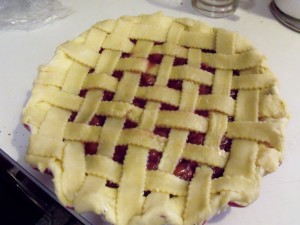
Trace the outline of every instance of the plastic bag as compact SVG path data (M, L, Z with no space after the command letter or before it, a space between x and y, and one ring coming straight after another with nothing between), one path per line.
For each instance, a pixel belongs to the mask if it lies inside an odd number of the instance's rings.
M64 18L72 13L72 9L62 5L60 1L54 0L0 0L0 30L30 30L35 29L44 25L51 22Z

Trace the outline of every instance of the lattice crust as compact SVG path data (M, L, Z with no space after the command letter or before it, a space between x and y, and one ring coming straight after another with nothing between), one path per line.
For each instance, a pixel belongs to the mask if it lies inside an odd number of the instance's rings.
M278 95L276 79L265 63L264 57L239 35L222 29L212 28L200 22L184 18L176 19L157 13L152 15L125 16L115 20L106 20L98 23L78 37L59 46L54 57L48 65L40 67L39 75L34 84L32 95L23 113L23 123L31 128L32 133L26 158L27 162L41 171L50 170L54 177L55 192L63 205L74 207L77 212L93 211L104 216L110 223L121 225L132 224L201 224L229 205L246 206L257 198L261 176L276 169L282 160L284 127L287 116L285 105ZM153 167L149 166L153 155L158 161ZM126 159L116 159L123 150ZM183 172L190 172L189 177L179 175Z

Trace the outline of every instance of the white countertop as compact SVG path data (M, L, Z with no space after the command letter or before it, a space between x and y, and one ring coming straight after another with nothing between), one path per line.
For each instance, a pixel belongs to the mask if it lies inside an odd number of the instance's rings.
M239 33L247 39L268 58L268 64L280 81L280 94L287 102L291 117L286 136L286 155L285 160L279 170L263 179L260 198L248 207L243 209L232 208L211 220L208 224L217 225L300 225L299 211L300 207L300 104L300 34L286 28L274 19L268 7L270 0L241 0L239 7L234 15L223 19L212 19L196 14L192 8L189 0L182 0L183 4L178 4L181 0L128 0L124 1L112 0L91 0L87 1L73 0L66 1L75 10L69 17L32 31L0 31L0 106L0 148L46 185L50 183L50 178L42 175L29 168L23 159L27 146L29 134L23 127L20 121L22 109L29 97L33 82L37 75L37 66L45 64L53 57L56 46L75 37L98 21L110 18L117 18L123 15L132 15L145 14L162 11L167 15L177 17L189 17L204 21L212 26L225 28ZM85 215L92 223L101 219L89 215Z

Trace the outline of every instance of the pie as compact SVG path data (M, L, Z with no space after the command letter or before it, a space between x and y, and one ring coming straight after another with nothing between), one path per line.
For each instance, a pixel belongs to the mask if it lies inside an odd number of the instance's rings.
M80 213L90 211L103 216L106 221L116 225L139 224L171 224L176 225L203 224L216 214L230 206L246 206L258 198L260 182L263 175L275 171L283 159L284 133L288 115L284 101L279 97L276 78L268 67L264 56L260 53L245 39L236 33L207 25L189 18L172 18L159 13L148 15L124 16L115 20L110 19L97 23L78 37L59 46L52 60L39 68L39 75L34 84L31 96L23 112L23 124L31 130L26 160L30 165L42 172L48 171L52 172L56 196L64 206L71 207Z

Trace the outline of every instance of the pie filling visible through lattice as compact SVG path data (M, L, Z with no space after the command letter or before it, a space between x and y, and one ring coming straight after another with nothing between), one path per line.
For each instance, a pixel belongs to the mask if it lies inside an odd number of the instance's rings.
M41 66L32 91L32 95L23 112L23 123L32 131L25 161L42 172L51 170L56 194L63 205L74 208L78 212L92 211L103 216L108 222L119 225L134 224L201 224L228 206L245 206L257 199L261 177L267 173L275 171L282 161L285 125L288 118L285 105L278 94L276 79L266 64L264 57L243 38L237 34L223 29L213 28L198 21L186 18L173 18L157 13L152 15L124 16L116 20L106 20L98 23L78 37L59 46L53 59L46 66Z

